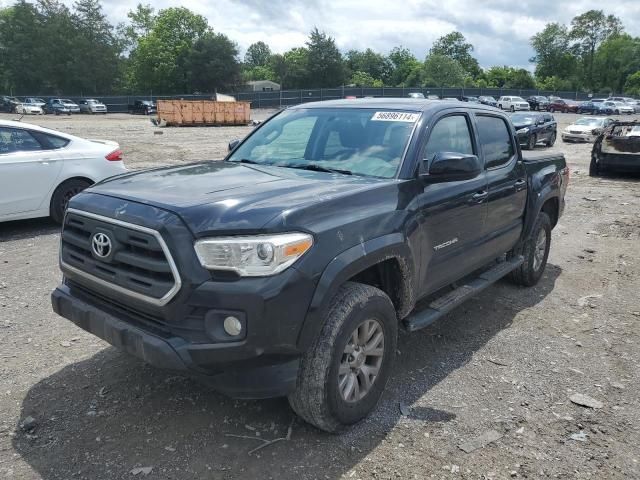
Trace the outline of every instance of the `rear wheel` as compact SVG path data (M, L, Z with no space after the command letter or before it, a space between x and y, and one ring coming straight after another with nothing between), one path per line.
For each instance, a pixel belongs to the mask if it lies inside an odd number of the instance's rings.
M564 108L562 112L566 114L567 112L568 114L568 109L565 108L565 110Z
M510 108L511 113L512 112L515 112L515 107L512 105Z
M53 195L50 206L50 216L55 222L61 224L71 198L79 193L91 185L91 183L85 180L79 179L70 179L58 186Z
M384 292L372 286L347 281L339 290L332 301L322 330L302 359L295 391L288 396L289 402L294 411L306 421L320 429L330 432L337 432L346 426L362 420L374 409L384 390L390 374L397 343L397 316L392 302Z
M554 113L555 109L552 107L550 107L548 111L551 113Z
M544 212L540 212L530 235L523 245L507 254L510 259L519 255L524 256L524 263L510 274L511 280L517 284L525 286L532 286L537 284L543 273L546 265L550 248L551 236L551 222L549 216Z

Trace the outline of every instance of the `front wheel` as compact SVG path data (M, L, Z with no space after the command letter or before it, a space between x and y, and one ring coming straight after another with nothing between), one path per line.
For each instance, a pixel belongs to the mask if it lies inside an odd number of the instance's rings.
M90 183L85 180L79 179L71 179L62 183L55 191L52 197L50 207L50 216L56 223L61 224L71 198L90 186Z
M552 107L548 109L549 113L554 113L555 109Z
M515 112L515 107L512 105L510 108L510 110L512 113Z
M339 290L331 302L322 330L302 359L294 392L289 395L288 400L293 410L304 420L322 430L334 433L365 418L376 406L389 378L396 350L398 321L394 307L388 296L377 288L365 284L346 282Z
M537 143L537 137L535 134L531 134L529 137L527 145L527 149L530 150L534 150Z
M544 212L540 212L537 218L534 226L529 238L520 247L515 249L508 253L508 257L511 258L520 255L524 256L524 263L510 274L510 278L514 283L525 286L533 286L537 284L543 273L546 266L550 248L551 236L551 222L549 216Z

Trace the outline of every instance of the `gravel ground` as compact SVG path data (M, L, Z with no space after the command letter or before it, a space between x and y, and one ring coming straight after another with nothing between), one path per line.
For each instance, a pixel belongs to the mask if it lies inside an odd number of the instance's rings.
M640 406L638 397L640 313L640 177L612 176L594 179L587 176L590 146L558 143L550 151L564 152L572 169L566 213L555 230L547 271L538 286L526 290L501 281L433 326L411 335L401 333L396 370L380 405L370 418L339 437L322 433L296 419L284 399L251 402L230 400L184 377L154 369L122 353L52 313L48 296L61 278L57 265L58 231L48 220L0 223L0 478L39 479L191 479L195 478L236 479L440 478L493 479L513 478L616 479L640 478ZM155 129L146 118L114 114L106 117L36 118L33 122L86 137L119 140L131 168L222 157L228 141L251 131L243 127ZM588 395L595 409L578 405L576 394ZM563 129L576 115L555 115ZM290 438L269 445L265 441L286 437L290 428ZM265 119L269 112L253 112L256 119Z

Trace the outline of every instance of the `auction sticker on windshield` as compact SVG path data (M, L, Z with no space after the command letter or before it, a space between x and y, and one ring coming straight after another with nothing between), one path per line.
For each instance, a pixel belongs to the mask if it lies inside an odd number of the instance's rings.
M376 121L396 121L414 123L419 119L420 115L419 113L401 112L393 111L389 111L385 112L384 111L380 112L376 112L372 117L371 120Z

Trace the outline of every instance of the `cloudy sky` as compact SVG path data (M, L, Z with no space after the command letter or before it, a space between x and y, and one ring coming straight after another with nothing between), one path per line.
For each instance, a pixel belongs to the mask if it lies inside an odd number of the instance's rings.
M173 6L185 6L205 16L215 30L226 34L240 45L242 54L251 43L262 40L269 44L273 51L280 53L292 47L304 44L309 31L315 26L333 36L341 50L372 48L385 54L395 45L403 45L411 49L419 59L423 59L435 39L453 30L460 30L475 47L475 55L483 67L506 64L531 68L527 61L532 55L529 38L544 27L545 23L556 21L567 23L576 15L588 10L601 8L620 17L629 33L640 37L640 0L616 0L610 3L599 0L541 0L530 2L523 0L408 0L393 2L386 0L215 0L192 0L185 2L174 0L140 0L152 4L157 9ZM135 7L137 0L103 0L104 9L113 23L125 20L127 11ZM9 5L12 0L0 0L0 5ZM64 0L70 5L73 0Z

